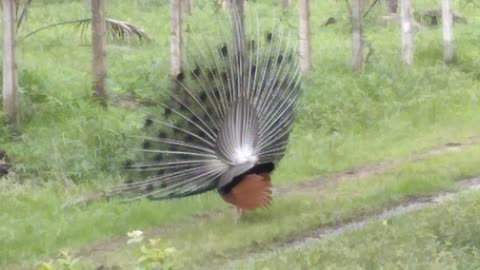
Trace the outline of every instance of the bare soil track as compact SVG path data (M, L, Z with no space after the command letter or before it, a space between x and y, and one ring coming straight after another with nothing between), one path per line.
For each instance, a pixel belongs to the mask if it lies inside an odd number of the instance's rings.
M460 152L467 148L480 143L480 136L473 136L457 142L451 142L420 152L415 152L404 158L397 160L380 162L375 164L353 169L339 173L331 177L317 178L297 184L280 186L274 189L274 193L286 194L291 193L303 192L307 191L311 192L317 189L321 189L328 185L335 185L339 183L364 179L376 175L384 174L386 171L394 169L404 164L429 158L453 152Z

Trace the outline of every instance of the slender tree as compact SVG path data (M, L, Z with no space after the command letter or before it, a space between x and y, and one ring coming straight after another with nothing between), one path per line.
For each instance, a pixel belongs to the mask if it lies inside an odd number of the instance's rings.
M388 0L388 12L391 14L396 14L398 9L398 0Z
M19 114L18 89L17 69L16 60L16 6L13 0L2 0L3 18L3 108L7 116L8 123L15 126L19 124Z
M175 80L182 71L182 33L181 0L170 0L170 22L171 26L170 41L170 76L172 80ZM176 86L176 84L173 85Z
M235 8L238 13L239 17L240 16L242 23L243 24L245 9L245 0L226 0L227 6L228 7L232 9L233 8Z
M238 9L239 7L239 12L243 10L243 5L244 7L245 0L219 0L219 2L222 6L225 9L229 9L233 7L233 6L237 6Z
M282 0L282 7L285 12L288 11L288 10L290 6L290 0Z
M301 70L306 73L313 69L312 65L311 52L311 40L310 23L310 19L309 0L299 0L299 15L300 21L299 25L300 29L299 30L300 36L299 41L300 39L300 52Z
M404 63L408 65L412 65L414 61L414 29L412 13L412 0L402 0L401 11L401 18L402 40L402 58Z
M452 1L450 0L442 0L442 22L443 32L444 54L444 62L447 64L451 64L456 62L456 56L454 42L453 22Z
M107 96L106 83L107 70L106 65L106 27L105 4L106 0L92 0L91 4L92 12L92 31L93 53L93 81L94 93L95 95L103 105L105 105Z
M352 36L353 40L352 45L353 52L352 65L354 71L358 71L362 70L364 57L363 56L363 40L362 17L362 0L353 0L352 9Z

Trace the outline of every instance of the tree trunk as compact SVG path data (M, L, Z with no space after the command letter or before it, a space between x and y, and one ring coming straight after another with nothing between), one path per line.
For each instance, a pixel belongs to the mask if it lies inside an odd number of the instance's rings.
M300 21L299 25L300 27L299 31L300 33L300 51L301 69L304 73L308 72L312 70L311 49L311 40L310 23L310 19L309 0L299 0L299 11L300 17L299 15Z
M2 0L3 18L3 108L7 116L8 123L17 126L19 123L19 113L18 90L17 92L18 84L17 74L16 53L16 13L14 0Z
M442 22L443 32L444 54L444 62L447 64L451 64L456 62L456 56L454 42L453 24L452 1L450 0L442 0Z
M282 0L282 7L284 12L288 11L288 10L290 6L290 0Z
M192 1L194 0L185 0L184 5L185 3L185 10L186 14L191 15L192 15Z
M389 14L396 14L398 10L398 0L388 0L388 8Z
M105 4L105 0L92 0L92 31L93 53L93 81L94 93L97 98L103 104L101 105L106 105L107 94L106 87L106 78L107 74L106 65L106 27Z
M364 61L363 52L363 40L362 17L362 9L361 0L353 0L352 9L352 32L353 40L352 45L353 51L352 66L354 71L361 71L363 67L363 59Z
M177 86L175 81L177 77L182 71L182 28L181 5L181 0L170 0L170 22L171 26L170 41L170 76L174 83L174 86Z
M244 19L245 1L246 0L225 0L227 4L227 7L231 9L234 8L236 8L236 10L242 21L242 23Z
M402 0L401 11L401 18L402 40L402 54L403 62L408 65L412 65L414 61L414 29L412 13L412 0Z

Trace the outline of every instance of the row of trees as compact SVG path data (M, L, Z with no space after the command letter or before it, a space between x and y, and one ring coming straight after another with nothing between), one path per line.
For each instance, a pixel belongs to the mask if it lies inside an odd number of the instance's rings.
M3 110L7 117L7 122L14 126L18 126L20 122L18 91L18 81L16 56L17 28L20 24L22 17L17 19L18 8L21 2L17 0L2 0L3 22L3 85L2 89L3 105ZM107 74L106 55L107 33L107 19L105 13L106 0L91 0L92 45L93 51L92 71L94 95L97 97L101 104L105 106L107 98L106 83ZM42 28L29 34L25 38L38 31L57 25L67 24L73 22L67 22L50 25ZM23 16L26 9L32 0L27 0L21 16ZM83 20L77 20L72 23L84 24ZM187 7L191 0L185 0ZM136 33L140 37L145 33ZM117 22L110 20L111 25ZM132 27L132 24L125 27Z
M415 21L413 17L412 6L413 0L400 0L401 11L400 12L402 55L402 59L405 64L410 65L414 64L415 38ZM352 0L352 20L353 46L353 57L352 66L354 70L358 71L362 69L364 65L363 60L363 45L362 12L362 0ZM442 0L442 21L443 33L444 55L444 62L447 64L453 64L456 60L453 30L453 21L452 0ZM398 0L388 0L388 10L391 15L397 13L398 7Z
M2 0L3 18L3 108L9 123L15 125L19 125L18 85L16 59L17 7L15 0ZM93 57L92 66L94 94L102 105L106 105L107 96L106 83L107 72L106 57L107 31L106 6L106 0L91 0L92 45ZM193 0L170 0L171 45L170 50L170 77L175 78L182 70L182 9L183 5L186 14L191 14L192 10ZM346 0L351 8L352 30L352 66L354 71L361 71L364 66L364 40L362 23L363 15L362 5L366 0ZM311 51L310 0L298 0L299 16L299 47L301 66L302 71L306 73L313 69ZM401 10L402 56L403 62L408 65L414 64L414 21L412 13L412 0L400 0ZM452 0L442 0L442 14L444 45L444 59L447 64L455 62L455 56L453 26ZM243 19L245 0L218 0L226 8L235 8ZM398 0L387 0L389 13L397 13ZM286 12L290 7L290 0L278 0ZM374 4L380 0L375 0Z
M182 5L182 0L170 0L170 12L171 34L170 39L171 43L170 48L170 77L175 79L182 70L182 49L183 45L182 28L182 9L184 4L188 15L191 13L192 4L191 0L185 0ZM300 12L300 38L301 56L304 61L302 61L302 70L309 71L312 69L311 54L310 29L309 14L309 0L299 0ZM245 0L220 0L217 3L226 9L234 9L238 12L240 19L239 23L243 24L244 11L245 7ZM290 0L280 0L283 8L286 12L290 7Z
M7 117L8 123L15 126L19 125L20 120L19 113L17 67L16 57L17 27L17 19L16 17L19 1L11 0L2 0L3 20L3 86L2 90L3 102L3 109ZM91 8L92 14L91 18L92 30L92 67L93 93L102 105L106 107L107 101L107 85L106 81L107 75L106 52L107 54L107 33L106 0L91 0ZM192 10L193 0L170 0L170 22L171 26L170 67L170 76L175 79L182 70L182 50L183 46L182 35L182 9L185 9L185 14L191 14ZM226 8L236 8L243 18L245 0L220 0L222 5ZM290 0L281 0L284 9L288 9L290 4ZM309 41L304 44L310 44ZM309 69L311 68L311 61Z

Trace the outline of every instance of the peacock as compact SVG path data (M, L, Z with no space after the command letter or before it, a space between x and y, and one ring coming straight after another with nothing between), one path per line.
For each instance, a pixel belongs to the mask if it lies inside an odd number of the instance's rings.
M229 24L233 30L221 33L214 39L225 42L208 42L201 46L196 42L187 57L186 68L175 78L175 84L160 113L146 117L144 127L148 135L142 137L143 143L142 147L143 159L136 162L128 161L126 165L130 170L137 171L142 177L138 180L129 180L123 185L110 190L110 194L127 194L133 199L146 197L153 200L180 198L216 190L225 201L234 205L238 212L269 207L272 200L271 174L277 164L284 156L295 117L297 105L302 92L301 78L295 42L291 40L282 28L276 26L273 31L262 33L257 23L253 31L247 32L238 13L233 12Z

